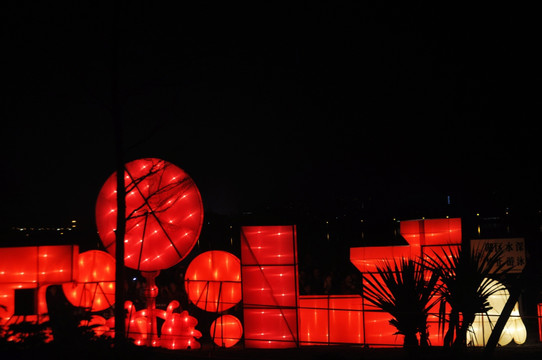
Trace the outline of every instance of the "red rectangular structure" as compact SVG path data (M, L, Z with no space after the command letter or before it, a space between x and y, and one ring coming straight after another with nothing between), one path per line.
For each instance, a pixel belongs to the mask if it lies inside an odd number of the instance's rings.
M433 245L439 245L456 244L461 243L461 218L449 218L447 219L428 219L401 221L400 226L400 233L407 241L411 246L420 245L420 246Z
M299 297L299 336L301 345L321 345L344 344L362 344L363 340L363 323L362 300L360 295L308 295Z
M412 257L412 248L407 245L405 246L382 246L364 247L350 248L350 260L361 273L375 272L377 271L377 267L386 261L392 262L395 260L399 261L403 258L407 259Z
M250 348L285 348L298 346L298 317L297 304L298 294L297 275L298 271L297 256L296 231L295 226L244 226L241 230L241 265L244 314L244 327L245 347Z
M39 289L38 296L38 314L47 313L45 298L45 290L48 285L73 281L77 279L78 267L77 261L79 252L78 246L72 245L10 247L0 248L0 304L4 305L6 309L0 308L0 323L9 319L14 314L14 295L15 289L30 289L35 288Z

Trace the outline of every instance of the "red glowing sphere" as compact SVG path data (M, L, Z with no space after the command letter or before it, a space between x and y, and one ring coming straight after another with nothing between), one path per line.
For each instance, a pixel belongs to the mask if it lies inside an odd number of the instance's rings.
M211 325L210 334L213 339L214 343L221 347L225 347L228 348L233 346L238 343L242 336L243 332L243 328L241 323L239 319L232 315L223 315L216 319Z
M180 168L166 161L154 158L146 158L128 162L125 167L126 209L125 266L142 271L154 271L168 268L178 263L191 251L199 236L203 221L203 207L199 191L191 177ZM96 207L96 220L99 235L108 252L115 255L115 236L117 209L116 172L107 179L98 196Z
M78 280L75 282L70 282L62 284L63 291L66 297L72 305L80 307L89 308L93 311L100 311L108 308L115 303L115 259L109 254L105 252L97 250L92 250L79 254L78 263Z
M200 308L207 311L213 312L226 310L237 304L242 299L240 265L240 260L234 255L224 251L214 250L202 253L192 260L185 273L185 288L190 301Z

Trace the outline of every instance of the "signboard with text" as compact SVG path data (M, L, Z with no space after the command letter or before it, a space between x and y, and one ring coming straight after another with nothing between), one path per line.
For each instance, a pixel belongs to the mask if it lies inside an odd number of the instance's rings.
M498 238L496 239L475 239L471 240L471 250L480 248L485 251L490 252L502 250L502 255L500 261L505 264L505 267L509 273L520 273L526 265L525 242L524 238Z

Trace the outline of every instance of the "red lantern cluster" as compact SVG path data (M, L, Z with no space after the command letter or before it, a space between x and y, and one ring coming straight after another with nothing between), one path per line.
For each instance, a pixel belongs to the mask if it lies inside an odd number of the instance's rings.
M234 315L220 314L211 325L210 334L216 345L223 347L233 347L245 333L245 347L250 348L276 348L324 344L369 344L383 346L398 346L402 342L389 322L390 315L365 302L360 295L321 295L299 296L297 285L296 226L244 226L241 232L241 260L225 251L208 251L194 258L185 273L185 288L190 301L202 310L219 313L226 311L243 300L244 327ZM150 285L146 290L147 300L156 298L158 290L153 283L160 270L173 266L190 252L198 238L203 219L201 197L191 178L182 170L162 160L152 158L137 160L126 164L125 182L126 190L126 215L125 262L126 266L143 271ZM72 246L40 246L21 248L0 248L0 299L6 307L0 308L0 325L14 313L13 290L39 288L38 314L46 313L44 291L47 285L61 283L67 299L74 305L98 311L108 308L114 303L115 260L110 254L95 250L77 255L78 249ZM430 253L441 253L444 247L458 247L461 242L461 219L401 221L401 234L409 243L404 246L350 248L350 261L363 273L374 273L381 260L423 257ZM175 312L180 302L173 300L166 311L149 307L138 312L130 301L124 303L128 314L126 326L128 335L139 345L160 346L170 349L197 349L201 333L195 329L198 321L185 311ZM101 239L109 252L115 253L116 201L116 176L114 173L102 187L96 207L97 224ZM86 325L96 325L96 334L114 336L114 320L94 315ZM149 326L156 317L163 319L160 335ZM430 339L433 345L443 344L433 331ZM542 334L542 304L538 304L539 326ZM437 326L436 317L430 315L429 326Z
M229 309L238 303L242 299L241 282L241 269L240 260L232 254L224 251L213 250L205 252L194 258L188 267L185 276L185 288L190 301L203 310L211 312L222 312ZM234 315L222 315L213 322L210 331L214 342L221 347L232 347L241 339L243 328L239 320Z
M173 350L178 349L199 349L201 346L196 339L202 336L201 332L195 329L195 328L198 323L197 319L189 315L187 311L185 310L180 313L174 313L174 310L179 307L179 301L173 301L168 305L167 310L163 316L164 322L161 329L160 346Z

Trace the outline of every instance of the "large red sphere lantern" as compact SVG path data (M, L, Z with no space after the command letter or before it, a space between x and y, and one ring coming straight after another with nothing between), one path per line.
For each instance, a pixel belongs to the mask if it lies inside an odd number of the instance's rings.
M66 297L72 305L91 309L91 311L100 311L109 308L115 301L115 259L109 254L105 252L97 250L91 250L79 254L78 261L78 278L77 282L69 282L62 285L63 291Z
M125 266L142 271L154 271L168 268L178 263L191 251L199 236L203 221L203 208L200 193L191 177L178 167L166 161L154 158L147 158L128 162L125 167L126 209ZM96 217L98 232L102 241L108 252L115 255L115 237L117 204L116 185L116 172L107 179L99 194L96 206Z
M242 299L241 282L241 271L240 260L234 255L225 251L213 250L202 253L194 258L189 265L185 274L185 287L189 300L201 309L211 312L221 312L230 308L237 304Z

